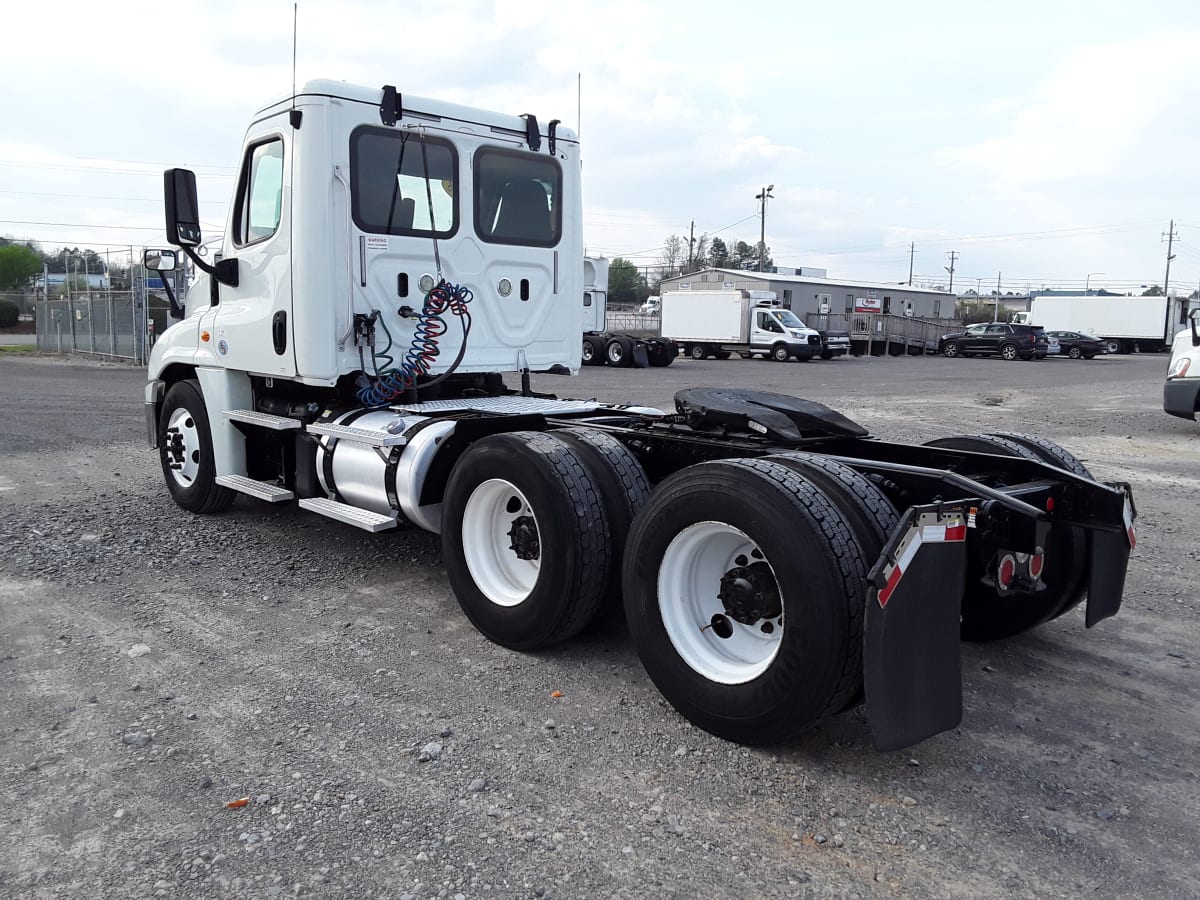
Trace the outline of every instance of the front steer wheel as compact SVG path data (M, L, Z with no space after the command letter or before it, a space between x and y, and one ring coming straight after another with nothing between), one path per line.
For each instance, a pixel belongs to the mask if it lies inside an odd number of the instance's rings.
M442 542L449 580L461 608L477 629L492 641L513 649L530 649L565 640L583 629L599 609L609 578L612 543L604 493L576 448L562 438L540 432L515 432L484 437L472 445L455 463L444 496Z
M862 635L867 563L847 519L819 488L784 464L763 460L729 460L697 464L666 478L635 518L626 546L623 583L626 614L633 642L645 669L664 697L694 724L722 738L752 745L786 740L839 711L858 694L862 681Z
M158 442L160 461L169 492L179 506L196 513L217 513L229 507L235 497L234 492L217 484L211 430L206 408L198 380L186 380L175 383L166 393L158 425Z

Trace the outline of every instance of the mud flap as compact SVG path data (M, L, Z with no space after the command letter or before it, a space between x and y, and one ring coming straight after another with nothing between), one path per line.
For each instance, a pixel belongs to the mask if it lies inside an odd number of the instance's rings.
M1136 514L1127 485L1123 485L1126 491L1123 516L1124 528L1122 532L1089 531L1089 577L1085 624L1089 628L1106 618L1116 615L1122 605L1123 591L1130 553L1136 546L1136 536L1133 523Z
M650 365L646 343L642 341L636 341L633 346L632 352L633 366L640 368L648 368Z
M909 508L869 577L874 589L869 591L864 642L864 682L868 720L876 746L883 751L900 749L957 726L962 720L962 690L960 644L960 618L967 563L967 517L961 507L933 505Z

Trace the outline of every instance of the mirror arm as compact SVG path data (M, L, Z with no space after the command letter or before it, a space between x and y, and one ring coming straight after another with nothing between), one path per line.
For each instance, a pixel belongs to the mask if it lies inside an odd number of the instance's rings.
M169 302L170 310L170 316L172 319L181 320L185 317L185 310L178 302L174 292L167 278L160 272L160 278L164 287Z
M239 287L239 270L236 258L224 259L213 265L201 259L191 246L184 245L182 249L198 268L210 275L219 283L232 287Z

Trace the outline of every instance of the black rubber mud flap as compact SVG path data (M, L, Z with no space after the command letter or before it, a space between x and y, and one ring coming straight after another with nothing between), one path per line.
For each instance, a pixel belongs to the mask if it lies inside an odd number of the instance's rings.
M633 346L632 351L633 366L640 368L646 368L650 367L647 345L641 341L636 341Z
M883 751L898 750L957 726L962 720L962 693L960 643L960 612L967 565L967 518L962 508L933 505L909 508L869 576L874 587L867 601L864 658L864 682L868 720L875 743Z
M1124 504L1124 532L1090 531L1088 544L1090 560L1090 570L1085 622L1089 629L1104 619L1116 615L1122 605L1123 591L1130 553L1136 546L1136 536L1133 523L1136 513L1132 502L1128 485L1120 485L1126 489Z
M712 427L736 428L753 430L785 443L797 443L807 437L819 436L862 437L868 434L866 429L839 413L819 403L786 395L762 391L718 388L690 388L675 393L676 409L693 428Z

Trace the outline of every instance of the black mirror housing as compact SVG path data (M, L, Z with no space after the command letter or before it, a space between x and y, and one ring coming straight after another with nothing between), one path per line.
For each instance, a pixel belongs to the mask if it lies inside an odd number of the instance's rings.
M199 216L195 173L187 169L175 168L164 171L164 193L167 242L175 246L192 247L199 245L201 241L201 232Z

